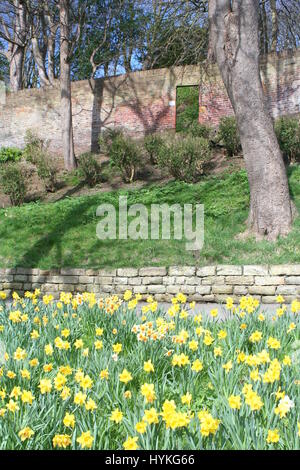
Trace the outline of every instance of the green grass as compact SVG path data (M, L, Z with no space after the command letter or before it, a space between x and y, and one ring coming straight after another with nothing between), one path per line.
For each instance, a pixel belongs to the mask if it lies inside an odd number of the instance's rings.
M191 264L205 265L212 264L295 263L300 261L300 216L295 220L293 229L287 238L278 240L275 244L266 241L256 242L255 239L237 240L235 235L244 231L249 205L249 192L247 179L245 171L220 176L206 178L196 184L173 182L163 186L153 186L140 190L122 190L75 198L69 198L50 204L32 203L19 207L0 210L0 267L38 267L43 269L63 267L120 267L133 266ZM205 218L205 244L196 260L193 252L185 250L185 240L108 240L100 241L96 236L96 227L100 219L96 215L96 208L103 203L110 203L117 207L120 195L127 195L129 206L136 203L143 203L149 208L151 204L198 203L204 204ZM289 173L290 191L300 212L300 166L294 166Z

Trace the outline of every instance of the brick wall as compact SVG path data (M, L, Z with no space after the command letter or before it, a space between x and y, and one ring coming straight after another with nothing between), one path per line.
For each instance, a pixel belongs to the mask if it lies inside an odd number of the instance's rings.
M92 292L103 296L113 293L121 294L129 289L135 293L139 293L145 298L151 294L157 301L169 301L175 295L181 292L187 295L189 301L208 302L223 302L229 295L238 301L242 296L250 294L264 303L275 303L277 294L283 295L287 304L296 298L300 299L300 265L275 265L271 266L255 265L242 266L224 265L201 267L197 268L193 266L173 267L155 267L111 269L107 270L78 269L43 270L26 268L0 269L0 290L4 290L9 296L14 290L21 294L39 287L43 293L52 294L57 299L60 291L71 292Z
M85 81L74 82L72 86L73 118L76 153L96 149L98 136L101 129L117 126L123 127L130 135L137 136L150 132L174 129L176 121L176 87L186 85L199 85L199 121L215 125L219 122L220 117L232 113L232 109L216 67L207 67L200 65L135 72L103 80L99 79L92 83ZM2 97L0 101L0 146L23 146L25 131L30 128L38 133L40 137L49 140L50 147L53 152L59 154L61 150L60 99L59 85L50 88L26 90L15 93L7 93L4 104ZM270 110L273 116L300 112L300 49L293 56L287 53L271 55L261 61L261 74Z

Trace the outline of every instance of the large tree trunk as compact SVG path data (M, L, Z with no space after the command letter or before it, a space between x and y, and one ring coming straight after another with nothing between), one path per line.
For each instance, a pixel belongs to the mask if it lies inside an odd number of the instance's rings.
M271 117L268 110L261 82L259 66L259 41L258 22L259 0L209 0L209 11L212 39L215 49L215 54L217 62L237 119L250 188L250 212L248 221L250 230L259 238L264 237L271 240L276 239L280 235L284 236L289 233L292 224L293 212L289 193L287 177L283 160L275 134Z
M15 92L21 90L23 85L23 76L24 54L24 48L17 45L12 45L8 57L9 62L10 78L10 87L11 91Z
M76 167L76 163L74 151L73 131L72 120L71 82L70 75L69 48L69 0L60 0L60 68L61 66L60 75L61 101L61 113L62 135L62 140L64 160L65 168L70 171Z

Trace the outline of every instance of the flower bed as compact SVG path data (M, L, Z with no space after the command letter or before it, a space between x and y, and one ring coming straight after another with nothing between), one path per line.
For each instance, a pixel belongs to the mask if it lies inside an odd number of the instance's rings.
M49 295L41 298L38 290L21 298L15 293L13 304L9 306L5 301L5 293L0 293L0 402L0 448L5 449L51 449L56 448L91 449L298 449L300 441L299 394L300 377L299 373L300 351L299 322L300 302L296 300L287 308L282 297L278 297L278 307L273 317L265 314L258 301L250 297L244 297L236 307L231 298L227 299L228 320L218 321L218 309L210 311L210 318L202 316L193 304L187 304L185 295L178 293L167 312L162 311L157 303L150 296L146 305L137 311L139 298L126 290L123 300L115 296L97 300L91 292L75 296L63 292L58 303Z

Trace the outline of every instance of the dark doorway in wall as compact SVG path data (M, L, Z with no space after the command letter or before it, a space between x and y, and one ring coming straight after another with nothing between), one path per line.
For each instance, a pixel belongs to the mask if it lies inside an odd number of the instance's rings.
M179 86L176 90L176 132L185 131L193 122L198 122L199 118L199 86Z

